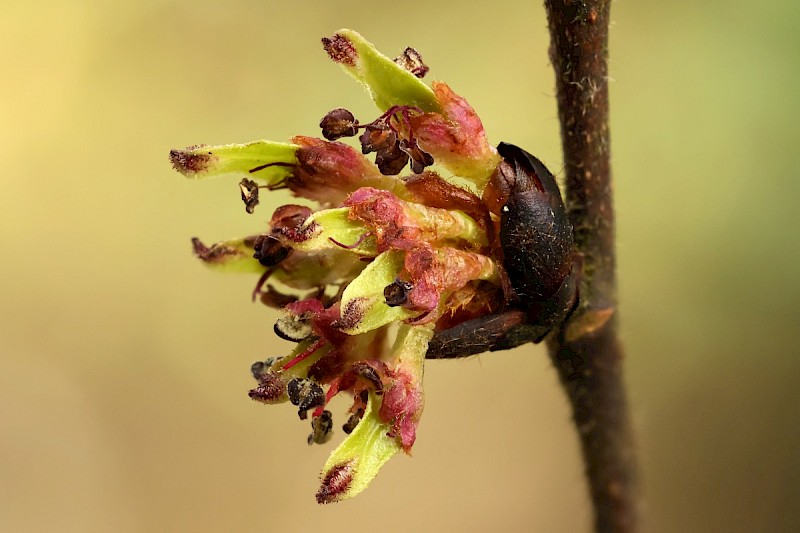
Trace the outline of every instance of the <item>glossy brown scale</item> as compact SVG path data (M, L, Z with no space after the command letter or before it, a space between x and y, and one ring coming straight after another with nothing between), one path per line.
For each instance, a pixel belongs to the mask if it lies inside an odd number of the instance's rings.
M536 157L513 145L502 142L497 149L503 159L493 175L483 199L489 210L500 217L499 239L502 250L503 264L513 290L508 307L502 312L470 320L436 333L429 345L427 358L452 358L511 348L529 342L539 342L572 311L575 304L580 261L575 260L572 231L558 187L552 174Z

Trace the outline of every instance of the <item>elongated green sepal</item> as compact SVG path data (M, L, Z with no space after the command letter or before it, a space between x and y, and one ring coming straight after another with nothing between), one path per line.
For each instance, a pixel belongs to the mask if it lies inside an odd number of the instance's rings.
M396 367L405 367L410 371L421 384L426 352L427 354L428 344L433 336L434 323L430 323L419 326L412 326L405 324L400 326L395 342L392 349L392 358L396 363Z
M310 367L331 350L331 345L321 343L318 338L312 337L300 342L288 356L275 360L258 375L258 386L251 390L249 395L253 400L266 404L274 404L283 403L289 400L287 385L293 378L305 378Z
M402 448L396 438L387 436L391 426L378 418L381 399L371 392L364 415L352 433L334 450L324 466L321 474L322 484L316 496L318 503L332 503L353 497L363 491L375 477L382 466Z
M441 108L432 90L409 71L382 54L369 42L356 32L348 29L341 29L331 39L323 39L323 43L330 56L347 72L363 85L368 91L378 107L384 111L395 105L415 106L427 112L441 112Z
M205 178L231 174L249 178L270 185L276 185L292 174L294 167L297 163L296 153L299 145L261 140L243 144L234 144L215 146L195 146L180 150L170 150L170 159L174 168L185 176L191 178Z
M331 344L325 344L316 349L312 353L295 364L284 370L283 367L294 360L300 355L310 350L316 345L318 340L315 336L304 340L299 343L290 354L277 360L271 367L271 370L279 373L283 378L287 382L295 378L306 378L310 367L331 350Z
M192 239L194 253L210 268L222 272L263 273L266 268L253 258L253 237L218 242L209 247L204 244L197 238Z
M481 245L486 245L488 241L485 231L480 228L473 218L461 211L435 208L410 202L403 202L404 210L410 219L417 221L420 228L424 230L426 235L431 235L425 240L438 243L461 239Z
M362 255L375 255L377 252L374 239L363 238L369 230L362 221L351 220L349 206L318 211L312 214L305 222L300 232L308 232L308 238L291 244L294 249L311 252L330 249L345 250Z
M400 306L391 307L385 303L384 289L393 282L403 267L404 253L400 251L387 251L375 258L347 287L342 294L341 303L341 316L339 329L347 334L354 335L370 331L395 321L401 321L412 317L415 313Z
M288 260L283 262L276 267L269 278L269 282L278 282L295 289L304 290L309 290L329 285L339 285L351 281L367 266L358 256L342 249L306 253L296 250Z

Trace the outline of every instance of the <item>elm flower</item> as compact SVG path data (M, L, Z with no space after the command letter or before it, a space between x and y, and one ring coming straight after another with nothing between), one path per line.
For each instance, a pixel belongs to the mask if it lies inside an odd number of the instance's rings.
M327 443L334 430L334 418L327 405L334 396L345 395L353 400L340 427L347 436L325 463L316 497L319 504L338 501L359 494L394 453L412 451L424 403L422 383L424 362L434 336L510 309L517 297L506 273L501 238L504 208L522 166L488 143L480 118L466 101L442 81L427 85L419 79L429 71L418 52L409 47L396 60L388 59L354 31L343 30L321 41L328 56L365 87L381 113L371 121L360 121L347 109L335 108L320 120L323 139L296 135L289 143L264 141L218 146L194 146L169 153L174 168L191 179L231 174L240 178L239 190L247 212L253 214L263 192L285 189L315 206L285 204L272 213L266 232L209 246L194 238L194 253L210 268L259 274L252 298L283 312L273 327L276 335L298 344L290 354L254 363L251 370L258 384L250 392L251 399L266 404L290 402L304 421L310 419L309 445ZM518 310L504 316L516 324L524 322L525 313ZM351 138L357 148L339 140Z

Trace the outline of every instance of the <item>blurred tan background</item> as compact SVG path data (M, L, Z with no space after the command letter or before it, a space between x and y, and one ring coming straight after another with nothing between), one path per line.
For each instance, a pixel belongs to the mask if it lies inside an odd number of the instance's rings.
M493 141L515 141L560 173L561 159L544 11L539 1L311 2L242 1L34 2L5 1L0 21L0 162L0 532L467 531L589 532L591 520L575 435L554 373L541 346L427 366L427 407L413 458L394 458L366 492L350 502L320 508L313 500L319 469L334 446L306 447L308 428L289 407L264 407L248 400L250 362L288 350L271 332L274 315L248 301L255 278L215 275L192 259L188 238L197 235L210 242L261 230L270 208L246 216L234 181L188 182L169 168L169 148L317 134L318 118L339 105L365 117L376 114L366 95L324 55L318 40L343 26L357 29L389 55L413 44L431 67L430 79L445 79L477 108ZM799 3L619 1L612 6L612 136L617 197L622 330L629 355L627 370L648 497L649 532L800 532L800 363L797 349L800 245L795 211L800 191L798 168L800 62Z

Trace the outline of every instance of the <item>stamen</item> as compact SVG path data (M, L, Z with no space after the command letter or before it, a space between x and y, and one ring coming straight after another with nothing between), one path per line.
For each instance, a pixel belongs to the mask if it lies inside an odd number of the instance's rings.
M328 342L323 338L319 338L306 349L306 350L299 354L290 361L283 366L282 370L287 370L291 368L311 355L316 351Z
M340 392L340 383L342 379L338 378L332 381L326 394L325 400L323 405L316 408L312 415L314 417L320 416L323 412L324 408L330 401L334 396Z
M328 239L336 245L341 247L345 249L351 250L357 247L365 240L369 237L374 236L374 232L370 231L370 232L363 233L355 243L351 245L347 245L340 242L331 237Z
M288 256L291 251L289 247L284 246L279 239L270 234L262 234L257 237L253 244L254 252L253 257L259 261L264 267L273 267L278 265Z
M410 291L413 290L414 285L411 282L395 279L395 281L384 288L384 293L385 303L390 307L395 307L403 305L408 301L408 296Z
M270 185L260 186L261 188L265 188L270 191L281 190L289 187L288 178L283 178L279 182Z
M264 169L272 166L289 167L296 167L297 165L293 163L278 162L274 162L258 166L253 168L248 171L250 173L254 173Z
M385 149L378 151L376 155L375 163L379 170L384 175L395 175L399 174L408 162L410 156L401 149L396 142L394 145Z
M407 47L402 54L394 59L394 62L401 66L413 74L418 78L422 78L429 72L429 67L424 62L420 54L415 48Z
M312 443L323 444L330 440L333 427L333 421L331 411L323 411L319 416L315 416L312 420L312 432L308 437L307 441L310 446Z
M282 339L293 342L300 342L310 337L313 333L312 313L305 313L297 314L291 313L278 319L274 326L274 332Z
M266 372L266 366L264 361L255 361L251 366L251 374L258 382Z
M320 122L323 137L331 142L343 137L350 137L356 135L359 128L359 124L352 113L346 109L342 108L337 108L326 114Z
M347 434L351 433L362 419L364 414L364 408L358 408L355 412L351 414L351 415L346 422L342 427L343 432Z
M412 116L422 115L424 112L419 108L415 106L394 106L393 109L391 118L393 118L399 122L397 115L399 113L405 126L410 129L409 121Z
M376 393L380 394L383 390L383 383L377 370L371 365L363 361L353 364L353 372L358 376L364 379L371 384ZM366 390L361 392L366 394Z
M251 214L254 212L254 208L259 204L259 186L254 181L244 178L239 184L241 194L241 198L245 205L247 213Z
M417 145L410 122L412 117L424 113L421 109L414 106L397 105L391 107L373 122L362 126L366 129L359 139L362 146L362 154L376 152L375 164L383 175L394 175L399 174L408 162L410 155L412 160L412 169L415 173L419 173L433 162L431 156L420 149Z
M255 302L258 296L261 292L263 286L272 273L273 269L267 269L261 276L252 292L252 302Z
M287 385L287 393L290 401L293 405L298 406L298 413L301 419L306 419L308 410L320 406L324 405L325 398L323 390L321 386L313 380L302 378L293 378Z
M422 313L416 317L412 318L406 320L405 323L409 325L418 325L426 323L429 319L428 318L431 313L430 310Z

